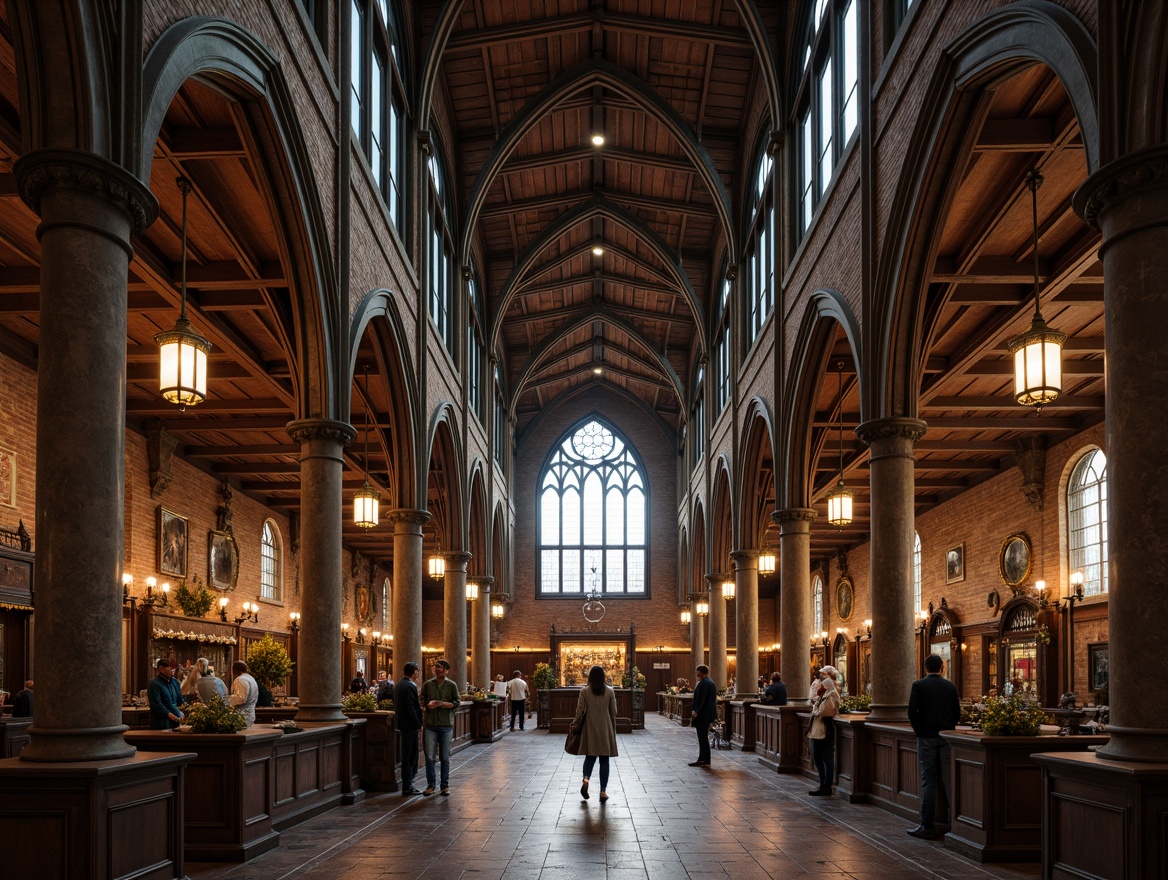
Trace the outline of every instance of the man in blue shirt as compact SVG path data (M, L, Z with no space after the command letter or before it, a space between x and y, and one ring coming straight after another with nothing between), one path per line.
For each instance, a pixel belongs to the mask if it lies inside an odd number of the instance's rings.
M178 727L184 715L179 707L183 700L179 684L174 678L174 669L167 658L162 658L157 661L156 667L157 675L148 684L148 697L150 708L150 729L166 730Z

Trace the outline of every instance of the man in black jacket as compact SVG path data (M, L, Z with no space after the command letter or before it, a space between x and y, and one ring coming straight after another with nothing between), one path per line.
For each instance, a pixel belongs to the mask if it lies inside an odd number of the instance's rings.
M411 661L405 664L401 676L395 684L393 693L395 726L401 743L401 762L402 796L408 796L420 794L419 790L413 787L412 781L417 770L419 733L423 725L423 718L416 681L419 676L419 665Z
M918 761L920 772L920 824L906 833L917 838L932 839L938 836L934 823L937 798L940 797L947 822L949 809L948 791L950 784L950 747L940 732L954 729L960 718L959 695L954 684L941 676L945 661L938 655L932 654L925 659L926 677L912 683L907 715L917 736Z
M699 757L697 761L691 762L688 766L707 766L711 764L711 757L709 741L709 726L717 720L717 692L715 684L708 676L709 672L707 665L699 665L696 670L698 680L694 688L692 710L692 725L697 732L699 744Z
M762 702L771 705L787 705L788 701L788 695L786 685L782 682L780 673L776 671L771 674L771 684L766 688Z

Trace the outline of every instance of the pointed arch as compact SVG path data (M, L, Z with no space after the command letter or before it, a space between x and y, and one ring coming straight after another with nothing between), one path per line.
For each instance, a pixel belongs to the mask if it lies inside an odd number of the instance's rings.
M153 150L167 112L183 84L193 77L215 82L243 107L260 143L265 145L264 184L289 270L289 291L294 301L293 316L296 352L292 352L298 419L313 418L347 419L349 380L336 369L338 349L345 344L341 298L335 286L332 250L310 153L282 65L256 36L231 20L194 16L167 27L151 48L143 66L143 120L138 175L143 182L149 183Z
M905 158L889 212L889 237L875 275L873 307L868 320L868 361L863 362L863 371L869 378L863 390L862 407L868 419L889 416L916 417L925 345L932 328L920 326L928 287L927 275L942 233L965 154L969 151L968 130L977 117L983 91L1036 61L1048 67L1062 84L1072 105L1081 131L1089 175L1100 167L1100 133L1097 106L1097 49L1089 32L1071 12L1045 0L1021 0L981 17L946 48L936 64Z
M489 574L487 553L488 513L485 490L485 470L482 460L476 457L470 468L469 489L467 496L469 501L466 507L466 529L467 539L466 548L471 554L469 569L473 574Z
M598 306L583 313L578 317L565 322L552 334L544 339L536 349L532 352L514 384L514 392L508 414L514 418L514 408L527 382L533 375L543 360L558 343L576 331L598 320L611 325L632 338L650 354L672 386L680 404L684 404L685 399L681 382L670 362L632 322L602 306Z
M705 526L705 512L703 500L699 498L695 502L692 516L693 528L692 557L690 571L691 577L690 592L696 594L704 593L706 589L705 576L708 572L708 562L709 556L707 532Z
M737 237L732 218L730 196L712 159L687 121L647 83L624 69L598 56L593 56L563 73L545 87L511 118L483 163L478 176L468 194L460 257L464 265L469 259L472 237L478 215L493 184L511 154L536 123L566 99L580 91L595 86L604 86L618 93L658 120L674 137L709 191L731 252L738 253Z
M762 546L762 538L772 521L771 514L775 507L777 484L774 451L774 436L771 418L766 402L756 395L749 402L742 435L745 439L739 459L738 488L739 508L741 521L740 543L736 549L757 549Z
M821 289L814 292L806 304L791 353L791 365L784 393L785 405L782 410L790 415L784 425L784 431L778 438L778 457L776 461L777 497L779 509L811 507L813 465L811 443L811 426L814 420L817 392L837 329L842 328L852 353L860 385L860 400L864 400L865 381L859 344L861 338L859 325L848 303L838 291ZM861 423L868 417L861 411Z
M431 524L437 532L441 550L466 550L466 535L463 528L464 514L465 460L458 440L459 430L456 406L447 400L436 407L428 425L427 434L430 454L425 476L426 484L424 493L420 497L426 498L428 511L432 515Z
M488 348L495 348L509 304L522 286L524 277L535 265L538 257L545 249L573 227L598 217L607 219L626 228L651 249L671 275L691 310L702 351L707 349L702 304L682 266L680 258L648 224L631 212L601 196L595 196L564 213L542 230L539 236L529 243L516 262L508 279L498 293L488 337Z
M712 470L712 480L713 486L710 523L711 541L711 565L717 566L713 573L728 572L730 564L730 553L736 548L739 531L739 517L733 502L733 469L729 456L724 453L718 456Z

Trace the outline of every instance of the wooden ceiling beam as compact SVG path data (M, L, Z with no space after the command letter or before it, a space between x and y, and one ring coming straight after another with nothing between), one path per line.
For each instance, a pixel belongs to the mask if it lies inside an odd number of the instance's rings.
M1069 377L1103 377L1105 373L1105 362L1101 360L1089 360L1076 359L1062 361L1062 375ZM1009 360L984 360L973 364L964 373L968 376L990 376L1013 377L1013 363Z
M292 416L287 402L281 398L240 398L236 399L210 399L192 408L200 414L209 414L214 415L240 412L247 413L265 413L288 412L290 421ZM162 398L143 400L127 400L126 405L127 414L140 416L149 414L168 415L174 412L176 407ZM224 426L231 424L225 421Z
M287 455L298 456L302 453L300 446L293 444L269 444L265 445L227 446L189 446L184 449L184 456L189 457L225 457L229 456L242 457L265 457L279 455Z
M277 416L266 416L196 419L196 410L203 410L207 403L188 409L186 414L178 415L176 406L167 411L170 418L163 417L158 424L170 433L178 435L193 433L215 432L228 433L235 431L283 431L291 421L291 417Z
M1059 134L1057 120L1053 117L1032 117L1023 119L1015 118L989 118L984 123L973 148L978 151L991 151L996 150L1022 152L1048 151L1056 144Z
M247 463L230 463L224 462L213 465L213 470L219 474L230 475L251 475L274 474L278 475L299 474L301 467L300 462L278 462L259 461Z
M493 219L510 218L520 213L557 209L566 209L592 198L596 193L590 192L557 193L526 199L521 199L484 205L479 214L480 221ZM605 196L615 202L625 203L637 208L678 214L711 216L716 214L713 204L699 205L679 200L637 195L606 189Z
M245 157L246 153L238 132L233 126L212 128L167 127L161 132L167 143L169 156L179 161Z

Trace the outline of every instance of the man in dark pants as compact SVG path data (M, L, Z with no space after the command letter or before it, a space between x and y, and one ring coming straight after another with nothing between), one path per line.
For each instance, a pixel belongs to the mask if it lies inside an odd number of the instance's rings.
M13 718L32 718L34 710L34 695L33 688L34 684L33 680L26 680L24 689L16 694L13 703Z
M911 836L924 839L932 839L939 836L934 824L937 797L941 798L947 823L949 808L948 792L950 784L950 747L940 732L954 729L960 718L959 695L954 684L941 676L945 661L938 655L932 654L925 659L926 677L913 683L908 706L908 717L917 736L918 761L920 770L920 824L907 832Z
M693 726L697 732L699 744L699 757L697 761L691 762L688 766L707 766L711 764L711 756L709 742L709 726L717 720L717 691L713 682L709 677L709 671L707 665L699 665L696 670L698 680L694 688L691 717Z
M413 787L412 781L417 771L419 733L423 723L419 694L416 681L419 676L419 665L413 662L409 662L404 665L402 677L395 684L393 692L395 725L401 745L401 762L402 796L408 796L420 794L419 790Z

